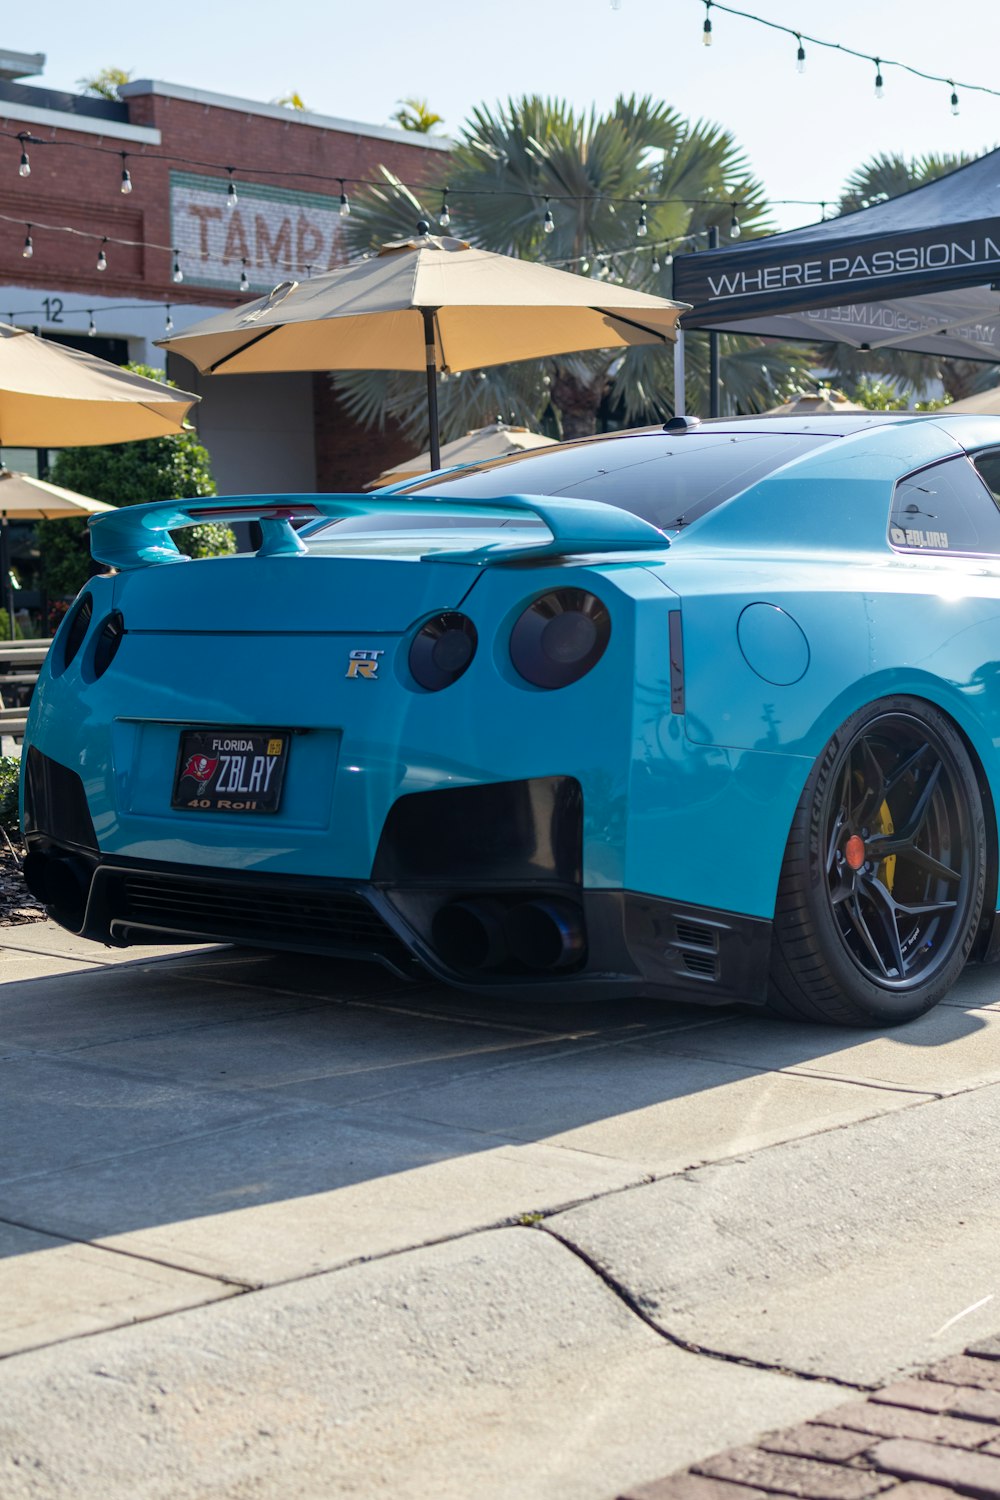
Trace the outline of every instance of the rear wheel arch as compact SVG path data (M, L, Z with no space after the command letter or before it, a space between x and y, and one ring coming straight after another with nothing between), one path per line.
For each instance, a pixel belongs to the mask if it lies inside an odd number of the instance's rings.
M996 821L993 800L980 757L953 716L931 699L897 693L878 697L851 712L829 738L812 765L793 817L780 874L773 930L771 976L771 1008L799 1018L859 1024L895 1024L919 1016L942 997L991 930L997 875Z

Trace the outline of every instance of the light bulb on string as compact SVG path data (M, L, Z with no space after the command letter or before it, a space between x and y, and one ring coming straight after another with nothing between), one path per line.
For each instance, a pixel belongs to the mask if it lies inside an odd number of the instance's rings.
M733 211L729 226L729 238L734 239L739 238L741 234L741 226L737 214L737 209L738 205L734 203L732 206Z
M579 270L581 275L587 275L590 269L590 261L585 258L579 262Z
M647 206L645 200L641 204L639 217L636 228L636 235L640 238L646 237L648 233L647 213L646 212Z
M87 331L87 336L92 338L97 336L97 328L92 310L88 310L89 323Z
M668 250L667 254L664 257L663 264L668 267L672 265L674 260L674 257L672 252Z
M171 307L168 303L165 307L165 321L164 330L165 334L170 334L174 328L174 321L171 312Z
M706 10L702 36L703 44L707 47L712 45L712 22L710 16L711 0L705 0Z
M958 94L953 81L949 80L951 87L950 104L951 112L955 117L960 113Z
M876 67L875 87L874 88L875 98L881 100L884 92L884 82L881 70L881 60L877 57L872 59Z
M173 252L172 280L174 284L179 284L183 282L184 278L184 274L180 264L179 255L179 251L176 247Z
M240 280L238 288L239 292L247 292L250 288L246 268L248 262L246 257L242 257L242 266Z
M26 234L22 251L22 257L26 259L32 258L33 254L33 245L31 231L32 226L29 223L26 227Z
M238 195L235 183L233 178L234 168L230 166L226 168L228 175L228 180L226 196L227 208L231 210L235 208L238 202Z
M555 229L555 224L550 205L550 200L548 196L545 197L545 208L543 222L543 230L545 234L551 234Z
M104 247L107 242L107 237L103 237L96 262L96 270L103 273L107 268L107 259Z
M448 205L448 188L446 186L442 192L442 200L438 218L439 226L443 229L449 228L451 222L451 217Z
M23 178L30 176L31 171L30 162L27 150L27 143L30 138L26 133L20 133L18 137L21 145L21 152L19 166L19 176Z
M133 191L133 186L129 169L127 165L127 152L121 152L122 165L122 169L120 185L120 190L122 194L129 194Z
M651 270L653 275L659 275L661 271L661 263L658 256L654 253L651 265Z
M796 39L798 43L796 58L796 66L797 72L801 74L805 72L806 60L805 50L802 41L801 35L795 33Z
M342 218L350 216L351 212L350 204L345 190L344 179L338 179L341 189L339 201L339 216Z

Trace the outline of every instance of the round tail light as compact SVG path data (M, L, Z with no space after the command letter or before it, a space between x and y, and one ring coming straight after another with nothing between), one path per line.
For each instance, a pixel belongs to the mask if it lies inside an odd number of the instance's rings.
M594 667L604 653L610 638L611 626L609 611L596 596L583 590L563 588L551 591L539 597L520 615L512 630L510 644L511 660L519 675L534 686L547 689L561 688L580 679Z
M429 691L438 691L452 684L462 676L472 662L477 646L477 634L474 624L469 618L458 612L443 612L425 623L413 640L409 654L409 666L412 676L420 686Z

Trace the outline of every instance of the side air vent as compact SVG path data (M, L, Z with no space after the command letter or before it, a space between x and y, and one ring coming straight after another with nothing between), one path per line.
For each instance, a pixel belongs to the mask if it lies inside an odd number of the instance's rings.
M717 935L712 928L688 921L678 921L675 928L678 943L697 947L713 949L717 948Z
M684 967L691 973L713 978L716 978L716 959L714 954L683 952L683 959Z

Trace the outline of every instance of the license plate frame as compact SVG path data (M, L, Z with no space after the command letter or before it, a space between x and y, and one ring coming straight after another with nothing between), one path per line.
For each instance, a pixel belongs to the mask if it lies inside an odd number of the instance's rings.
M292 733L286 729L221 726L185 729L180 732L171 795L171 809L196 813L213 812L238 815L273 814L279 812Z

